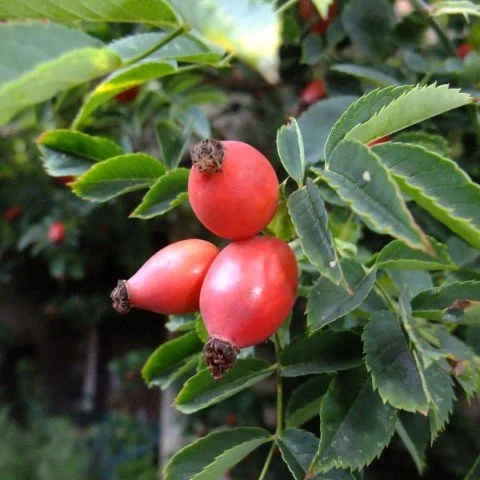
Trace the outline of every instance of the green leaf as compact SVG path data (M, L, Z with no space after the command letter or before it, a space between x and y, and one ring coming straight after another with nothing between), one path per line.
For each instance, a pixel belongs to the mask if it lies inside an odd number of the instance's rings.
M382 163L380 159L371 149L356 141L343 141L333 151L325 170L314 169L331 187L335 189L340 198L349 204L353 211L359 215L367 226L378 233L386 233L402 240L413 248L430 251L431 247L427 238L415 222L402 197L399 188L393 180L389 171Z
M306 309L307 317L307 325L311 331L321 328L339 318L345 315L359 306L369 293L376 279L376 272L374 269L366 275L361 265L349 260L342 261L342 267L346 280L353 293L348 292L342 287L334 284L325 277L321 277L315 284L310 292Z
M439 432L443 430L453 409L453 403L455 396L452 379L449 373L437 363L433 363L429 368L425 369L425 382L431 398L431 402L429 415L431 438L432 444Z
M189 414L203 409L219 402L234 395L239 392L265 379L273 373L274 367L267 362L259 359L252 358L250 359L239 359L233 368L219 381L214 380L207 369L203 369L185 383L182 389L179 393L175 401L175 407L184 413Z
M0 102L2 106L0 110L0 125L7 123L18 113L26 108L51 98L60 92L103 75L120 66L121 60L116 54L105 47L102 43L80 31L54 24L0 23Z
M373 387L378 391L383 401L389 403L396 408L414 412L418 411L426 415L429 407L422 385L422 380L412 354L402 331L398 320L392 312L376 312L364 329L363 338L366 365L372 376Z
M399 300L399 314L404 328L412 344L416 351L422 354L422 363L419 363L418 356L414 354L420 374L421 375L425 393L430 403L431 400L430 395L425 382L422 365L425 364L425 359L423 356L424 351L422 342L414 320L412 315L411 296L408 287L401 292ZM427 363L430 364L429 360Z
M295 228L288 210L288 205L283 188L281 188L279 202L274 216L266 228L268 232L272 233L273 235L282 239L288 242L294 238L296 234Z
M396 86L399 85L399 81L395 78L380 71L369 67L353 64L341 63L343 64L336 64L330 67L330 70L339 72L356 77L357 78L378 87Z
M321 18L326 19L328 15L328 11L330 6L334 3L334 0L312 0L321 17Z
M4 0L0 6L0 19L48 19L60 22L71 22L75 20L83 20L93 22L129 22L148 23L156 25L171 26L178 24L178 20L173 10L165 0L156 0L152 2L140 3L136 0L118 0L114 2L99 2L95 0L36 0L32 1L20 0Z
M321 402L330 384L331 378L325 375L321 375L310 379L298 387L291 393L285 414L286 418L285 424L287 428L294 428L300 426L319 414Z
M465 65L460 58L443 58L435 56L429 56L425 57L411 51L406 51L404 54L404 61L406 68L416 73L427 74L430 76L444 75L461 74Z
M196 316L195 326L195 330L196 330L198 336L203 343L207 342L209 338L209 335L201 315L198 313Z
M118 70L110 75L97 86L86 98L84 103L73 121L72 128L77 128L99 107L113 97L125 90L144 83L154 79L166 76L176 72L178 68L170 61L158 61L145 59L132 65L126 66Z
M37 143L42 154L42 159L44 167L49 175L56 176L79 175L83 173L91 167L93 163L124 154L123 150L116 144L110 140L102 137L91 136L75 131L58 129L46 132L37 139Z
M467 0L443 0L445 1L440 1L431 6L428 13L432 16L449 15L456 14L467 15L480 16L480 6L476 5L472 2Z
M300 63L310 65L312 66L318 64L325 56L325 43L322 37L312 33L308 33L305 37L301 42L301 54Z
M415 350L413 353L422 381L424 391L429 403L429 418L432 442L440 430L444 428L453 407L454 391L453 386L453 382L450 376L448 363L443 359L438 362L433 361L432 351L428 344L421 339L413 318L410 302L410 296L408 290L405 290L400 297L399 306L400 316L404 327L412 343Z
M306 186L294 192L288 199L288 206L291 217L298 235L300 239L303 251L310 262L318 268L320 272L332 279L335 283L339 283L342 279L342 273L333 242L333 238L328 226L328 217L324 203L317 188L314 184L311 179L307 179Z
M279 79L278 69L279 63L278 53L281 42L281 31L280 16L275 13L273 4L259 0L212 0L208 1L188 0L171 0L171 4L187 23L202 34L206 39L230 52L235 52L239 58L256 68L271 83L276 83Z
M416 295L421 292L429 289L433 287L431 276L426 271L418 270L405 270L387 269L388 276L392 279L394 283L397 287L399 292L401 292L408 288L412 295Z
M228 99L228 95L216 87L207 85L201 85L195 89L182 95L178 100L180 106L185 109L198 105L207 104L226 103Z
M361 363L362 349L360 338L356 335L350 332L318 331L309 336L306 334L295 338L290 344L286 346L281 355L282 375L286 377L292 377L312 374L334 372L340 370L349 369L358 365Z
M122 155L105 160L96 164L85 173L73 184L72 189L79 196L87 200L103 202L122 194L148 187L154 183L158 178L165 173L166 169L157 159L145 154L137 153Z
M195 329L195 316L192 314L186 314L182 315L168 315L168 322L166 322L165 326L170 332L183 331L187 331Z
M188 197L187 191L189 170L185 168L176 168L176 169L168 171L157 180L147 193L140 204L130 216L145 219L147 219L164 214L183 203Z
M418 131L409 131L396 134L393 140L397 142L412 144L424 147L425 149L447 157L450 153L451 149L446 139L440 135L433 134L420 130Z
M213 480L221 477L231 468L247 455L261 445L271 440L271 435L264 429L252 427L238 427L212 433L193 442L182 449L171 458L164 471L164 480Z
M478 88L478 86L480 83L480 55L477 51L473 51L467 55L463 63L463 73L466 78Z
M157 137L162 153L162 160L169 169L175 169L180 163L188 147L192 132L192 123L183 129L174 123L168 120L160 120L156 126L156 131Z
M276 440L282 454L283 459L287 465L295 480L304 480L306 474L313 458L318 448L319 441L317 437L311 433L307 431L296 429L287 429L282 431L280 436ZM312 480L355 480L355 477L350 473L346 471L334 469L329 471L327 475L318 475L312 478L308 477Z
M432 117L453 109L472 103L474 99L469 95L461 92L457 89L451 89L446 85L439 85L433 84L428 86L415 86L398 98L373 115L369 120L356 126L346 134L345 139L356 140L365 143L391 134Z
M418 270L430 270L457 269L449 255L447 246L437 241L433 238L429 236L429 241L431 245L435 256L431 256L417 250L413 250L404 243L398 240L392 241L382 249L376 260L375 265L377 269L382 268Z
M319 440L311 433L303 430L291 429L287 429L282 431L280 436L277 440L283 459L287 465L295 480L304 480L306 472L313 458L318 447Z
M354 44L366 54L383 56L389 52L391 48L391 43L389 37L390 32L395 22L395 16L392 7L387 0L377 0L373 9L370 0L352 0L343 8L341 18L345 30Z
M414 201L424 208L432 215L469 243L480 249L480 210L478 206L480 202L480 186L472 182L468 175L451 160L429 151L420 146L389 142L389 144L377 145L374 149L400 186Z
M202 348L202 343L195 331L191 331L181 336L166 342L159 347L149 358L142 369L142 377L149 386L158 386L164 389L170 385L172 375L194 356L200 352Z
M480 391L480 357L477 357L473 349L461 340L451 334L443 326L435 325L435 331L436 339L438 339L439 345L439 353L450 360L454 361L453 373L456 379L464 390L468 399Z
M185 62L209 65L214 65L218 64L224 54L223 50L217 49L212 49L207 46L192 34L184 34L180 37L174 38L146 58L150 61L155 61L174 60L180 62ZM123 62L129 62L139 55L152 49L168 35L167 33L149 32L124 37L109 44L109 48L120 56Z
M399 87L388 87L381 89L377 89L363 96L351 105L336 122L329 135L325 147L325 158L328 159L335 148L355 126L365 123L376 114L388 105L401 96L413 88L410 86L401 86Z
M295 118L291 117L288 121L287 125L283 125L277 132L276 140L278 153L282 163L289 176L293 179L300 185L302 184L305 170L305 156L302 135L297 122Z
M428 445L429 433L428 419L422 416L400 411L399 414L396 426L396 431L412 458L420 474L422 474L426 465L426 450Z
M300 115L298 119L298 123L303 139L305 158L306 165L314 165L325 158L325 146L330 132L335 123L345 111L357 98L353 96L336 96L336 97L320 101L314 104Z
M458 300L469 300L480 301L480 281L468 281L466 282L456 282L444 285L419 293L412 301L412 307L416 314L426 314L441 311L451 306Z
M384 404L377 392L373 391L370 377L366 375L363 368L339 373L330 386L322 402L320 413L321 439L318 451L312 463L311 471L316 472L325 472L335 467L356 470L365 466L378 456L389 442L395 430L396 412L389 404Z

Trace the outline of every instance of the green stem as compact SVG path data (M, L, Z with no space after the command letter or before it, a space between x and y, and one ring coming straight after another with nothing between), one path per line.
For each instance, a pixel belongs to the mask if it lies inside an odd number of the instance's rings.
M225 56L220 62L219 68L227 67L231 64L228 63L236 56L236 52L231 52Z
M338 238L341 240L346 241L346 238L345 238L348 234L348 230L354 218L355 214L356 213L352 210L351 210L346 222L343 226L339 236Z
M282 14L287 10L293 6L299 1L297 0L289 0L286 2L276 10L277 15L278 14Z
M377 281L375 283L375 289L384 299L389 307L394 313L398 314L398 310L397 306L391 297L381 284Z
M261 473L258 480L264 480L268 471L271 462L275 451L276 445L275 441L273 441L273 442Z
M276 392L277 390L276 405L277 415L275 437L280 435L283 428L283 387L280 364L280 358L281 348L279 339L277 334L275 334L274 339L276 363L276 375L277 385ZM258 480L264 480L270 466L276 446L276 441L274 440Z
M454 56L456 55L454 46L446 33L436 20L430 16L430 7L427 3L422 0L411 0L412 5L423 17L428 24L434 29L438 36L445 49L450 55Z
M280 434L283 428L283 385L281 373L280 362L280 358L281 348L279 339L277 334L275 334L274 337L275 350L277 367L277 395L276 402L277 416L276 435Z
M190 27L187 25L182 25L165 36L160 39L157 43L153 45L148 49L128 60L124 65L125 66L131 65L147 57L156 51L164 46L175 38L189 31Z

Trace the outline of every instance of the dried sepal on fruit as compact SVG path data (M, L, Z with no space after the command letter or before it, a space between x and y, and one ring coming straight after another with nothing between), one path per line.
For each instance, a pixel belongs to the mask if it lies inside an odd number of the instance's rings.
M296 298L298 271L295 255L287 243L275 237L256 236L252 238L231 243L219 254L212 264L205 278L200 295L200 309L209 337L204 347L204 359L213 377L218 380L235 364L240 349L258 344L266 340L278 330L293 307Z
M162 314L175 314L190 313L198 310L200 290L207 271L219 251L217 247L211 243L200 239L187 239L172 244L162 249L155 254L128 280L119 280L111 295L113 306L119 313L126 314L134 307Z
M193 166L190 173L188 187L189 200L195 214L203 225L218 236L234 240L252 237L266 227L275 214L279 197L279 184L275 171L266 157L253 147L245 143L237 141L221 141L209 139L194 146L191 150Z

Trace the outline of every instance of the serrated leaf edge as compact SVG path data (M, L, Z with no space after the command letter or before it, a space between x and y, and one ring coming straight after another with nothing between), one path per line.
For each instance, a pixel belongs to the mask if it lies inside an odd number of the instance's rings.
M190 448L194 445L200 443L209 437L228 430L219 430L212 432L205 436L197 439L191 443L187 444L172 456L162 472L166 480L168 480L167 474L167 470L171 462L178 456L186 450ZM238 428L247 429L259 432L261 431L267 433L266 441L272 440L273 442L274 438L267 430L265 430L259 427L240 427ZM245 443L250 443L253 439L246 442L242 442L229 449L226 450L216 457L214 461L220 456L229 451L235 448L239 445L243 445ZM230 429L233 431L236 429ZM191 480L195 479L193 477Z
M379 458L384 449L388 446L395 432L396 416L391 429L390 435L380 451L372 456L371 456L364 462L358 462L354 464L344 464L341 459L337 460L332 460L328 468L323 468L319 465L316 471L319 471L324 473L327 472L333 468L337 468L341 469L348 468L352 471L359 470L365 466L367 466L375 459ZM367 375L366 380L364 385L357 396L352 406L357 402L358 398L363 392L364 389L369 386L370 377ZM318 463L317 455L316 454L312 462L312 466L316 462ZM335 382L332 382L327 391L327 395L330 389L334 386ZM350 407L347 417L350 412L351 408Z
M400 142L392 142L392 145L408 145L409 148L418 149L423 151L435 157L440 161L451 165L453 169L467 180L471 186L478 190L480 195L480 185L472 181L472 180L465 171L458 166L454 161L437 153L427 149L421 145L411 144L407 144ZM448 214L453 212L453 209L440 205L435 201L435 197L428 196L422 188L411 185L408 181L408 177L393 173L389 168L385 166L392 176L398 180L394 183L400 182L400 189L402 189L402 183L406 184L407 186L406 190L412 190L421 194L421 196L429 200L440 210ZM468 226L472 226L471 219L455 215L454 218L457 222ZM439 221L445 224L449 228L456 233L450 226L440 219ZM480 238L480 229L474 226L474 227ZM428 211L428 207L421 207ZM477 246L480 248L480 241ZM417 204L418 202L414 199Z
M428 254L434 255L433 249L426 235L415 221L403 198L399 187L397 183L393 178L389 169L384 165L379 156L369 149L374 157L378 167L386 172L387 176L391 183L395 195L409 219L413 228L417 233L424 248L419 248L419 246L411 242L410 239L402 237L393 233L392 227L380 227L378 223L373 218L368 210L361 211L355 203L348 200L339 193L335 187L330 184L328 179L323 174L323 170L319 169L311 169L316 173L320 174L325 182L336 191L337 195L354 211L360 216L367 219L371 225L374 225L380 232L389 234L394 238L400 239L409 246L414 249L423 251ZM353 142L367 149L364 144L358 141L347 140ZM340 175L330 171L327 164L325 170L336 175ZM337 146L341 144L341 141Z
M156 158L144 153L128 153L112 157L92 165L92 167L81 175L70 185L73 192L80 197L87 200L92 201L105 202L120 195L145 188L149 187L157 181L160 176L164 175L165 171L159 175L159 177L148 180L144 178L140 178L130 177L127 179L116 180L112 179L108 181L112 183L116 181L137 180L141 183L130 187L126 187L121 193L113 195L107 198L95 196L85 197L79 192L78 188L84 180L85 176L103 167L106 162L111 162L119 158L128 156L129 157L143 157L153 160L165 168L162 163L157 160ZM95 183L102 183L100 182L92 182Z
M380 115L382 115L385 110L391 107L398 102L404 101L407 96L413 95L430 89L433 90L445 90L462 95L470 100L464 104L473 103L474 99L469 94L461 92L461 89L450 88L449 84L446 84L437 86L437 82L431 83L433 84L423 86L417 85L412 86L411 90L406 91L394 100L383 107L378 111L366 122L359 124L351 130L345 135L345 139L347 140L354 136L357 131L367 125L375 122ZM440 114L428 115L416 121L397 130L387 131L382 135L389 135L409 127L410 126L416 124ZM453 107L441 112L443 113L457 107Z
M368 354L367 347L365 339L365 335L367 330L371 324L369 321L362 332L362 339L364 347L363 349L364 355L364 360L367 370L370 374L372 379L372 386L374 390L378 392L384 404L388 403L393 407L397 409L401 409L413 413L418 412L425 416L428 414L428 410L422 410L419 408L406 408L408 407L396 401L393 404L389 395L385 395L380 387L376 377L373 372L373 368L368 359ZM407 346L408 349L408 343Z

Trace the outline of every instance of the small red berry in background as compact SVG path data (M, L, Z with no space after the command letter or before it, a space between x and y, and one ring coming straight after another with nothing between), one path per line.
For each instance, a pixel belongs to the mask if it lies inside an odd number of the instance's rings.
M194 146L191 150L193 166L190 172L188 186L189 201L195 214L203 225L218 236L234 240L252 237L266 227L275 214L279 197L279 183L274 169L265 156L248 144L238 141L220 141L209 139Z
M456 47L456 56L461 59L464 59L473 49L472 45L468 43L464 43Z
M122 103L127 103L131 102L136 99L138 95L140 90L140 86L134 86L118 94L114 97L117 102Z
M205 276L211 264L219 252L216 246L206 241L198 239L188 239L171 244L154 254L129 280L119 280L117 286L111 293L114 308L120 313L128 313L132 307L143 309L162 314L175 314L190 313L198 310L200 291Z
M326 86L323 80L318 79L309 83L302 91L300 95L300 102L305 105L309 105L327 96Z
M75 179L75 177L70 175L68 176L64 176L56 177L57 182L60 184L65 186L69 183L73 182Z
M60 221L55 221L57 222L52 223L49 228L48 231L48 239L49 239L51 243L58 244L56 245L63 243L65 237L66 231L66 229L64 223Z
M372 147L376 145L385 143L390 141L391 140L389 136L385 136L378 139L372 141L368 143L367 144L368 147Z
M225 423L226 425L232 427L237 425L237 417L234 413L230 413L226 416Z
M295 255L287 243L275 237L256 236L252 238L231 243L219 254L212 264L205 278L200 295L200 311L210 338L204 346L204 358L213 377L218 380L234 365L239 349L258 344L266 340L278 330L292 309L296 298L298 271Z
M302 20L310 25L309 28L312 33L320 35L324 34L332 21L336 16L338 12L338 7L336 2L330 5L326 19L321 18L317 9L311 0L300 0L299 5L299 14Z
M4 219L8 222L9 222L19 217L23 212L23 208L17 205L16 205L7 209L4 214Z

